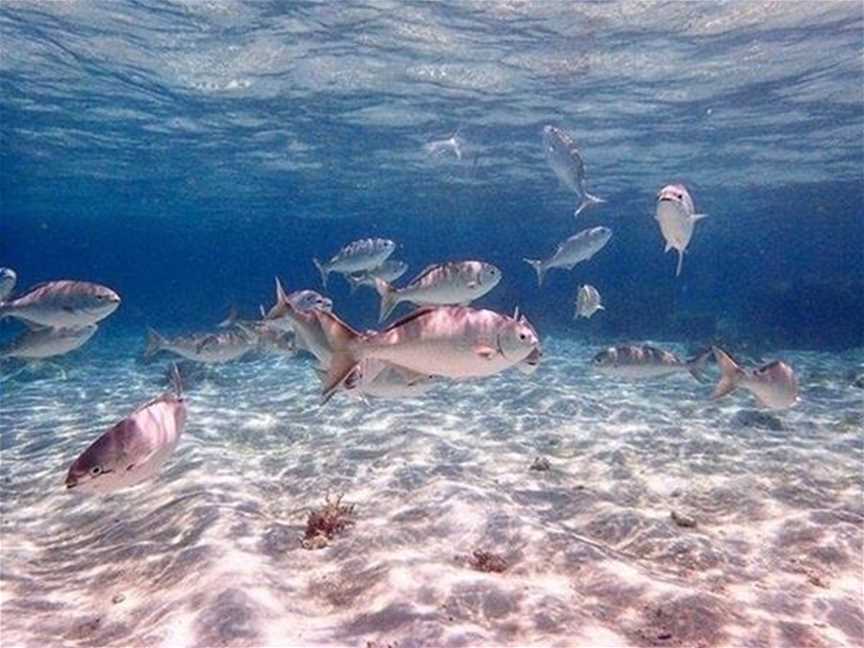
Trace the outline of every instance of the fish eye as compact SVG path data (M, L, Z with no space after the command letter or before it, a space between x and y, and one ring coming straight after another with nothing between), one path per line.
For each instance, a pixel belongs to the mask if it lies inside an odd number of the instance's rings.
M520 336L520 340L524 341L527 340L527 336L528 337L526 333L520 333L519 338Z
M89 471L91 475L96 476L97 476L102 473L102 469L100 465L95 465Z

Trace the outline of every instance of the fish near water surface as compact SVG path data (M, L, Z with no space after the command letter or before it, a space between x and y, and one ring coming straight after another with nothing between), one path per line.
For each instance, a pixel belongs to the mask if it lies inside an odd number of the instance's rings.
M605 203L606 201L588 192L585 187L585 166L581 154L572 137L564 131L550 125L543 127L542 136L545 155L548 163L563 185L578 195L581 201L574 213L574 218L578 216L583 210L590 206Z
M14 290L17 280L17 274L10 268L0 268L0 303L2 303Z
M142 405L105 432L76 459L69 468L65 482L67 488L81 493L106 495L149 479L156 475L173 452L184 430L187 416L187 410L178 375L175 368L175 391L168 392Z
M105 318L116 310L121 301L119 295L108 287L99 284L82 281L60 280L39 284L18 298L0 303L0 318L11 317L21 320L26 324L56 328L79 328L94 324Z
M379 359L420 373L459 379L492 375L519 363L541 346L535 330L523 316L510 317L491 311L459 306L421 308L381 331L362 335L340 320L335 314L315 311L333 353L323 389L324 400L328 399L359 362L369 358Z
M738 387L742 387L751 393L762 407L773 409L784 409L792 407L799 399L799 381L792 367L781 361L773 361L749 372L739 366L730 355L718 347L714 347L713 352L721 372L721 377L711 397L717 399L729 394Z
M466 305L488 293L501 281L502 272L494 265L479 261L460 261L432 265L428 266L405 287L396 289L380 279L376 281L375 286L381 298L379 321L384 321L400 302L410 302L420 305Z
M600 295L595 287L586 284L579 289L577 296L576 309L574 315L574 319L578 317L589 318L599 310L606 310L602 304Z
M688 190L682 184L670 184L661 189L657 196L655 219L658 223L663 237L666 243L664 254L673 249L677 250L678 256L676 271L676 277L681 275L683 264L683 256L692 238L696 222L707 217L707 214L696 214L692 198Z
M595 355L592 360L593 367L602 372L613 376L631 379L645 379L686 372L691 374L697 381L702 382L704 369L711 354L710 348L689 360L683 360L675 354L650 345L620 345L607 348Z
M98 327L95 323L77 328L53 328L45 327L25 331L0 349L0 358L15 358L25 360L38 360L65 354L81 347L96 333Z
M550 268L562 268L570 270L578 263L590 259L606 245L612 236L612 230L606 227L600 226L583 230L560 243L554 254L545 260L525 259L523 260L534 268L538 279L538 286L542 286L542 282L545 274Z
M370 238L355 241L345 246L327 262L322 263L317 258L313 258L313 262L321 274L322 284L326 288L328 275L332 272L347 274L365 271L378 267L392 254L396 246L393 240L377 238Z

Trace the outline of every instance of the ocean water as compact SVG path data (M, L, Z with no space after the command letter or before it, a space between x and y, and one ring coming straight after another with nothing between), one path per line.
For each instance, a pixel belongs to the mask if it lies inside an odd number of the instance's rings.
M3 646L521 646L832 647L864 645L864 186L864 10L859 2L474 1L256 2L6 2L0 8L0 264L18 272L17 294L46 279L83 279L110 285L124 301L83 348L41 364L0 360L0 640ZM175 453L155 479L106 497L77 495L63 487L69 464L107 428L167 388L171 355L143 358L146 326L171 334L212 330L233 304L248 319L273 303L276 274L291 289L324 289L312 261L367 235L393 238L411 277L431 262L474 258L496 263L504 279L475 305L509 314L517 305L542 336L543 362L531 376L512 369L481 381L439 381L415 399L362 400L340 393L324 406L310 357L261 353L218 366L184 368L189 421ZM801 382L800 402L786 411L761 410L745 390L711 401L714 365L703 385L683 374L639 382L600 374L589 365L594 353L611 344L651 343L684 355L718 343L753 365L779 358L793 366ZM702 213L678 278L653 216L657 190L683 181ZM571 132L585 158L588 190L608 201L572 217L579 198L559 184L544 158L540 130L549 123ZM601 224L614 230L607 248L571 271L551 270L541 289L524 258L547 257L567 236ZM326 292L339 315L360 330L377 327L378 296L331 275ZM309 513L338 497L354 507L350 525L318 549L302 545ZM575 290L586 282L598 287L607 310L574 322ZM0 321L0 345L24 330L9 319ZM456 134L461 155L441 143Z

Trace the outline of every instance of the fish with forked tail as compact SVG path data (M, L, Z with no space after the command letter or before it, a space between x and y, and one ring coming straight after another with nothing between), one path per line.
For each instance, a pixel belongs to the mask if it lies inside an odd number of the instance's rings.
M396 247L394 241L388 239L370 238L355 241L345 246L327 262L322 262L313 257L313 262L321 274L322 284L326 289L328 273L334 272L346 274L360 272L378 267L392 254Z
M690 360L684 361L675 354L650 345L620 345L607 348L596 354L592 360L592 365L601 372L618 377L634 379L646 379L684 372L689 372L698 382L703 382L703 373L708 360L711 355L711 349L707 349Z
M750 371L743 369L728 353L715 346L713 352L721 372L721 377L711 397L717 399L729 394L739 386L751 392L761 406L770 409L784 409L792 407L799 399L799 382L794 370L784 362L776 360Z
M94 323L80 328L39 328L25 331L0 349L0 358L15 358L23 360L38 360L65 354L81 347L94 335L98 328Z
M692 198L686 187L680 184L672 184L666 186L658 192L655 216L666 244L664 254L673 249L677 250L678 258L676 269L676 277L681 275L683 263L683 256L693 235L696 222L707 217L707 214L696 214Z
M554 254L545 260L538 260L525 258L524 261L533 267L537 274L538 286L542 286L542 282L546 272L552 268L560 268L571 270L576 264L590 259L606 245L612 236L612 230L606 227L599 226L582 231L560 243Z
M61 280L47 282L34 287L25 294L11 301L0 302L0 319L7 317L17 318L28 325L58 328L78 328L97 323L115 311L119 305L121 300L117 293L103 285L82 281Z
M588 207L606 202L605 200L588 192L585 187L585 165L575 141L567 132L547 124L543 129L542 138L547 162L563 185L578 195L581 201L574 213L574 217L578 217L581 212Z

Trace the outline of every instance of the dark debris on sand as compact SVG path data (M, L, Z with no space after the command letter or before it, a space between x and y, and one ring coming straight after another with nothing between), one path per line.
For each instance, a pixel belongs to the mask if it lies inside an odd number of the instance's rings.
M501 573L507 570L508 564L506 560L501 555L481 550L475 550L468 561L468 565L475 570L487 573Z
M546 471L550 470L551 466L550 462L547 458L538 456L533 461L530 467L530 470L537 471Z
M301 543L303 548L312 550L326 547L336 535L344 532L354 524L355 504L342 505L342 494L335 499L331 500L328 495L325 499L325 504L319 509L311 511L307 519L304 538Z
M697 526L697 521L692 517L674 510L670 511L670 518L677 526L687 528L693 528Z

